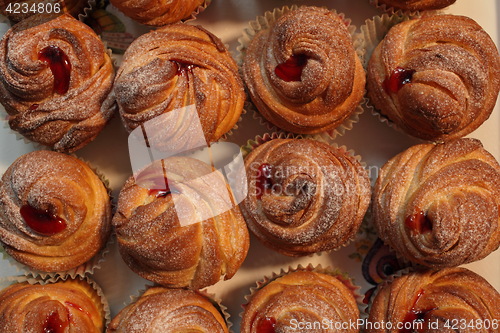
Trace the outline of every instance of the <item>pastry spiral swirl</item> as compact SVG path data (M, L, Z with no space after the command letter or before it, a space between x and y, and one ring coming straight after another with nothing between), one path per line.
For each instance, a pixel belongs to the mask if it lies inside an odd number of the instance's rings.
M231 190L220 173L201 161L186 157L172 157L162 161L169 167L169 182L175 180L175 187L164 191L150 190L137 184L134 177L129 178L120 192L117 212L113 219L121 254L124 260L131 269L143 277L159 284L169 287L186 287L198 289L214 284L224 275L227 280L234 275L246 257L249 245L249 237L245 222L238 207L232 202L228 203L233 207L220 214L216 212L224 200L213 188ZM213 211L212 217L201 222L184 225L180 223L178 214L195 220L201 210ZM151 173L147 177L154 183L164 179L161 169L153 168L152 172L147 169L142 173ZM213 175L210 182L204 182L202 175ZM182 203L182 209L178 210L176 202Z
M370 202L370 185L367 172L357 160L342 150L312 139L274 139L259 146L246 157L245 166L248 179L248 195L240 205L250 230L266 245L286 255L302 255L335 249L349 241L357 231Z
M153 26L164 26L168 24L176 23L184 19L188 19L193 13L193 12L204 4L210 2L205 0L172 0L168 1L150 0L111 0L111 5L112 4L126 15L140 23Z
M355 52L350 34L342 17L326 9L314 7L303 7L291 11L279 18L270 29L257 33L246 50L243 67L243 76L252 100L262 115L276 126L291 132L307 134L323 132L338 126L353 112L360 102L364 94L365 74L360 61Z
M441 9L449 6L457 0L378 0L378 4L384 4L390 7L397 9L408 10L413 11L430 10Z
M36 151L22 156L15 161L4 174L0 183L0 238L8 254L18 261L37 270L49 272L60 272L74 268L88 261L104 246L111 229L111 212L109 195L101 180L85 163L71 156L51 151Z
M122 65L118 71L114 90L122 119L127 130L130 131L147 121L170 111L195 104L203 130L207 142L217 141L222 135L232 129L242 112L245 95L242 82L239 77L237 65L219 39L201 27L184 24L174 24L150 32L137 38L126 51Z
M368 95L376 108L407 133L422 139L436 141L444 141L464 136L476 129L489 117L494 107L500 87L500 56L494 43L485 31L474 21L468 17L449 15L432 15L400 23L392 28L375 50L369 62L367 83Z
M100 333L104 331L105 317L102 301L96 291L87 283L80 280L67 280L43 285L36 284L32 285L25 283L18 283L10 286L0 292L0 332L77 332Z
M411 147L390 160L382 168L374 190L373 206L374 222L380 237L400 255L411 261L431 267L455 266L482 259L500 246L500 165L482 146L477 139L458 139L442 144L422 144Z
M356 322L359 316L359 311L352 291L340 278L326 274L308 271L299 271L289 273L272 281L252 294L249 303L245 305L240 329L240 333L279 332L291 332L297 329L297 323L306 324L323 323L327 321L331 323L341 323ZM337 330L333 327L327 332L360 332L356 328ZM317 328L311 331L319 332ZM268 329L270 325L274 330ZM299 330L302 332L307 330Z
M135 302L123 309L112 321L108 327L107 332L128 333L161 332L189 332L212 333L228 333L229 331L223 317L220 312L208 298L196 291L180 289L168 289L160 287L151 287Z
M455 332L472 332L493 333L499 331L494 322L500 320L500 294L484 279L475 273L464 268L448 268L438 271L420 271L398 277L380 287L373 300L370 310L368 322L375 323L393 323L393 329L374 329L375 325L366 329L367 333L388 333L417 332L423 333L432 332L448 333ZM414 331L410 328L400 330L396 329L398 323L406 323L406 325L416 325L420 321L420 328ZM457 330L452 328L453 324L460 327L464 322L468 325L466 329ZM433 328L431 324L439 326Z
M11 128L31 140L53 148L58 151L72 152L92 141L103 128L113 111L112 102L106 99L111 89L114 74L111 60L99 38L89 27L66 14L47 22L37 16L22 21L10 29L3 38L0 44L0 100L9 114L9 124Z

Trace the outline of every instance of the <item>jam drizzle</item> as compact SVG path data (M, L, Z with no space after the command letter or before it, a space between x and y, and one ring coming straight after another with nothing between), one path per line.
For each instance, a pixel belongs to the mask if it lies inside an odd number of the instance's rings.
M89 317L91 317L90 313L84 309L80 306L74 303L67 301L65 301L65 303L66 305L75 309L81 312L86 314Z
M258 170L259 171L258 176L256 181L257 199L260 199L264 193L265 192L271 189L272 185L273 185L272 176L272 166L266 163L265 163L261 165L260 166Z
M406 84L411 83L415 70L405 69L401 67L397 67L391 74L389 78L386 78L383 82L383 86L386 93L396 93Z
M52 214L47 210L37 209L29 205L23 205L20 210L21 215L29 227L38 233L47 236L51 236L61 232L66 229L67 225L65 220L61 218L56 215Z
M287 82L297 81L301 81L302 72L308 61L308 57L302 53L298 55L293 55L283 63L276 66L275 70L275 74L281 79Z
M175 64L177 68L176 73L177 76L187 76L187 73L192 71L196 66L192 64L177 60L174 60L174 64Z
M416 214L408 216L405 220L405 224L408 228L414 232L421 234L431 232L433 227L432 222L423 211L421 211Z
M46 319L43 328L43 333L63 333L68 326L69 326L69 322L66 320L61 320L58 313L56 312L52 312Z
M169 185L167 177L160 180L156 179L155 180L154 184L156 188L152 189L149 189L148 193L149 195L153 195L157 198L165 197L172 193L176 193L179 194L180 190L174 187Z
M424 290L420 290L415 298L414 302L412 307L406 315L403 321L403 328L399 330L399 333L412 333L418 330L419 326L412 324L413 325L406 324L409 323L420 322L424 321L426 314L438 308L434 308L425 310L417 310L416 307L418 302L424 293ZM419 327L426 327L423 325Z
M38 59L47 64L48 64L51 71L54 77L54 91L59 94L65 94L69 89L71 69L71 64L67 55L60 48L56 46L51 45L42 49L38 54Z
M257 326L257 333L274 333L276 332L275 328L277 322L275 318L271 317L263 317L259 322Z

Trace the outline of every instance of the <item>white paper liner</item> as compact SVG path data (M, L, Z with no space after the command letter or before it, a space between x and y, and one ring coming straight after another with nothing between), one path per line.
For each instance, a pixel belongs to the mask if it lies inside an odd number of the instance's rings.
M101 268L101 264L105 261L105 257L109 253L111 246L115 241L115 237L111 230L111 232L102 248L88 261L76 267L65 271L51 272L40 271L30 267L16 260L6 252L2 244L0 247L0 253L3 259L7 261L12 266L26 276L30 275L36 278L46 279L64 276L68 276L72 278L81 277L93 274L95 270ZM74 157L86 164L96 175L101 181L106 189L109 198L111 215L109 223L111 224L111 221L115 207L111 187L110 189L109 181L103 173L96 168L88 161L73 154L65 154Z
M241 37L238 38L238 42L236 60L241 70L246 49L258 32L272 28L275 21L285 14L289 12L305 6L292 5L274 9L273 11L266 11L263 16L259 16L253 21L249 21L249 27L245 28ZM343 122L336 127L318 134L326 137L330 140L334 139L338 136L344 135L346 131L351 130L354 124L359 122L359 117L364 111L362 99L359 104ZM364 63L365 51L363 44L362 35L356 33L357 29L356 26L352 25L350 19L346 17L344 13L339 13L334 9L330 9L331 12L341 17L347 25L347 28L352 38L354 49L362 64ZM285 131L266 119L259 113L257 108L253 105L253 115L254 119L258 119L260 123L265 125L270 131Z
M248 140L246 144L241 147L243 157L245 157L252 151L259 146L275 139L309 139L321 142L329 145L345 154L349 155L359 162L362 168L366 170L368 165L363 161L361 156L357 154L352 149L348 149L345 145L339 146L336 142L331 142L330 137L320 134L312 135L307 135L295 134L287 132L274 132L272 133L266 133L262 135L258 135L253 139ZM311 253L306 253L299 256L302 257L311 257L316 255L320 256L324 254L335 252L350 245L358 236L361 229L361 225L365 222L366 214L365 214L358 230L348 239L342 244L332 249ZM276 250L271 248L272 251L279 252ZM298 256L294 256L290 258L297 257ZM368 211L370 209L369 205Z
M12 276L0 278L0 291L8 287L13 284L26 282L32 285L38 284L43 285L55 283L61 281L65 281L69 279L78 280L83 281L87 283L95 290L97 295L100 299L103 309L105 322L104 327L108 325L111 320L111 313L109 304L106 298L102 289L94 280L87 276L83 277L82 276L74 278L67 275L65 276L61 276L53 277L49 279L42 279L34 277L35 276Z
M399 8L395 8L389 5L382 3L379 2L379 0L370 0L370 4L371 4L377 8L389 14L407 15L412 16L416 16L420 15L424 13L436 13L440 11L438 10L407 10ZM448 7L449 6L442 8L443 9Z

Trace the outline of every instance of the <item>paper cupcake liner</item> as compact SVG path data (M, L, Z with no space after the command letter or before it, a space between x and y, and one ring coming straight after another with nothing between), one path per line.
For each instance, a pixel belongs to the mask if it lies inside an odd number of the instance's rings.
M243 118L247 113L250 108L250 104L246 99L245 101L241 113L238 120L236 122L234 126L227 132L221 136L218 141L228 141L230 137L234 135L234 133L238 131L240 125Z
M324 143L352 157L359 162L362 168L366 170L367 169L367 165L362 159L361 155L356 154L354 150L348 148L344 145L340 146L336 143L329 140L329 138L322 135L304 135L285 132L275 132L271 133L266 133L262 135L258 135L253 139L248 140L246 144L241 147L242 154L244 158L252 151L261 145L275 139L310 139ZM311 257L316 255L320 256L334 252L335 252L352 244L352 242L358 238L361 229L366 217L366 213L365 216L357 232L356 232L342 244L332 249L311 253L306 253L299 256L302 257ZM271 250L278 252L272 248Z
M108 325L111 320L111 313L109 304L102 289L94 280L87 276L85 277L80 276L75 278L67 275L65 276L61 276L53 277L49 279L41 279L34 276L27 275L29 276L12 276L0 278L0 291L14 284L19 283L24 283L26 282L32 285L38 284L43 285L50 284L70 279L83 281L89 284L96 292L103 309L105 322L104 327Z
M285 14L289 12L305 6L292 5L274 9L273 11L266 11L263 16L258 16L254 21L250 21L248 27L244 29L242 36L238 38L238 41L236 61L240 68L240 75L246 49L258 32L272 28L275 21ZM322 135L330 140L334 140L338 136L344 135L346 131L351 130L354 124L359 122L359 116L364 112L362 100L359 104L343 122L335 128L316 134ZM341 17L344 21L352 38L354 48L356 53L360 59L362 64L364 63L365 53L364 45L361 34L356 33L357 27L351 24L351 19L347 18L344 13L339 13L334 9L330 9L331 12ZM269 121L259 113L257 108L253 105L253 117L266 126L270 131L285 131Z
M230 319L230 315L228 311L227 312L227 307L222 304L222 299L215 294L208 292L206 288L201 290L194 290L210 301L223 317L226 323L229 333L236 333L231 329L233 325ZM170 289L158 284L150 283L152 284L146 284L143 289L138 290L136 293L129 296L129 301L124 303L125 307L126 307L136 302L149 288L154 287L160 287L167 290Z
M81 277L93 274L95 270L101 268L101 264L105 261L105 257L109 253L111 246L115 241L114 235L111 231L104 245L97 253L97 254L88 261L76 267L65 271L47 272L34 269L16 260L6 252L3 246L0 246L0 252L3 259L7 260L10 265L26 276L31 275L36 278L47 279L64 276L68 276L72 278ZM115 209L112 191L109 184L109 181L103 173L89 162L73 154L65 154L74 157L86 164L99 178L106 189L110 201L111 213L111 218ZM111 219L109 223L111 224Z
M285 269L281 268L279 272L273 272L269 275L265 275L261 280L256 281L255 285L249 289L249 293L245 296L244 295L245 303L242 305L243 309L238 316L242 318L245 311L245 307L250 303L255 293L263 288L273 281L288 274L300 271L307 271L325 274L335 277L341 281L348 289L350 289L356 301L360 314L365 312L367 306L363 302L363 297L359 292L361 287L355 284L353 279L345 272L336 268L330 266L324 267L321 264L317 265L309 264L305 267L300 264L296 267L289 266Z
M420 12L418 11L414 11L399 9L390 6L383 3L379 3L379 0L370 0L370 4L383 11L389 14L390 15L394 14L399 15L403 15L416 16L420 14Z
M202 12L209 6L212 1L213 0L205 0L205 2L192 12L189 18L187 18L180 21L183 22L187 22L195 20L197 16L198 15Z

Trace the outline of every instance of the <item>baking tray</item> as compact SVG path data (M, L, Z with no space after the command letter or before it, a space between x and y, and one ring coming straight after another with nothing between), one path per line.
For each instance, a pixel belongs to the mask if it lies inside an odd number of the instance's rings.
M223 304L229 308L235 332L239 331L239 315L245 302L244 297L252 286L264 276L296 265L319 264L336 267L349 273L361 288L361 294L373 286L362 276L361 261L374 239L363 234L354 242L339 251L300 258L291 258L276 253L264 247L253 236L247 259L232 280L222 281L207 289L222 298ZM293 1L279 0L213 0L211 5L191 23L201 25L221 38L229 47L232 53L236 54L237 41L248 22L268 10L291 4L325 6L345 14L358 27L374 15L381 15L382 11L369 4L369 0L297 0ZM364 112L351 130L335 140L339 145L344 145L361 155L370 168L372 178L376 177L376 169L393 156L419 141L392 129L382 123L369 112ZM95 141L76 153L93 164L106 175L116 197L125 180L131 173L127 144L127 134L116 116ZM93 276L102 287L110 303L113 316L130 301L129 295L134 295L146 285L151 283L134 274L122 261L115 242L101 267ZM444 11L449 13L465 15L475 19L490 35L498 46L500 33L497 19L500 12L500 5L494 0L471 1L467 0L456 0L458 2ZM18 139L6 126L0 126L0 175L19 156L35 149L34 145ZM469 136L480 139L488 150L499 160L500 154L500 112L498 103L490 119ZM485 259L465 266L485 277L496 289L500 291L500 251L498 250ZM251 116L250 111L244 117L237 131L227 140L243 146L250 138L270 131ZM146 27L135 24L113 9L106 8L126 23L127 31L134 35L149 31ZM20 272L7 261L0 258L0 276L16 275ZM0 23L0 34L7 29L9 25ZM1 118L5 123L5 112L0 112Z

